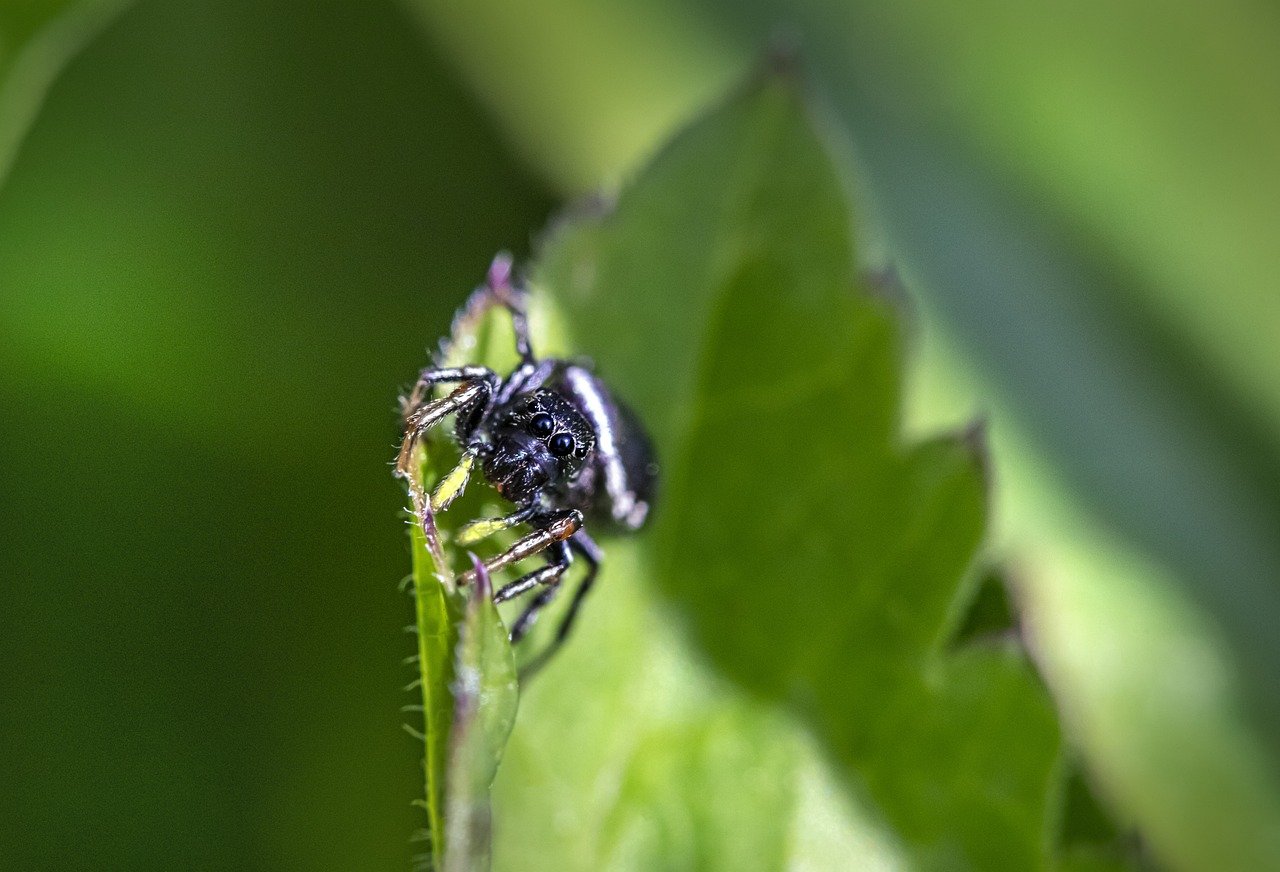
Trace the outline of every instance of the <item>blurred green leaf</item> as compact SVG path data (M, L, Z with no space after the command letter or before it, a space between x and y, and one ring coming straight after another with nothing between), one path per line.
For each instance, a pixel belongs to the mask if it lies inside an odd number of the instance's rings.
M984 523L984 484L973 446L944 438L905 450L896 443L900 369L893 322L886 308L857 289L841 183L790 83L776 81L747 93L679 138L624 196L614 215L565 228L545 252L537 283L555 292L578 349L592 355L654 430L664 470L662 504L645 565L668 597L688 613L693 633L719 670L755 692L787 703L813 725L852 789L865 791L920 865L930 868L1034 868L1048 865L1047 812L1057 781L1059 735L1047 696L1016 644L971 645L951 653L946 647L975 588L964 580Z
M590 192L617 181L619 170L635 165L693 110L723 91L736 73L739 48L705 21L689 4L674 0L558 0L554 3L522 4L441 0L399 0L463 74L509 132L511 143L568 192Z
M957 7L920 0L883 5L807 0L765 0L754 32L757 39L784 22L797 30L860 139L876 122L862 112L867 103L889 111L921 137L949 133L943 147L968 154L1002 183L1034 200L1034 210L1062 220L1068 232L1058 243L1103 258L1111 281L1171 329L1173 339L1239 392L1275 427L1280 426L1280 351L1271 328L1280 318L1280 295L1274 294L1274 277L1280 270L1280 249L1273 244L1280 207L1280 112L1279 18L1273 4L1242 0L1202 3L1155 0L1083 0L1065 7L978 1ZM736 27L747 19L740 4L725 4L724 22Z
M454 707L449 759L445 857L444 868L450 872L467 872L489 868L491 829L489 791L516 715L518 696L515 660L506 629L492 601L492 585L481 561L475 560L476 581L472 586L460 632L452 689Z
M795 27L839 117L851 133L893 244L934 311L944 318L1016 403L1032 434L1064 469L1083 500L1172 565L1226 629L1248 688L1248 701L1265 734L1280 737L1280 538L1280 431L1269 328L1275 320L1275 245L1239 243L1280 217L1275 155L1280 136L1272 108L1280 89L1280 67L1248 32L1276 34L1276 18L1236 4L1178 10L1145 1L1051 14L1003 12L998 4L959 16L935 4L916 1L883 13L869 6L813 0L765 0L744 17L738 4L721 4L724 21L759 40L782 23ZM1203 232L1204 216L1221 214L1226 206L1242 231L1228 239ZM1203 337L1233 335L1251 340L1227 351L1207 350ZM1204 262L1171 270L1160 258L1196 258L1200 241L1210 239ZM1152 40L1142 54L1112 31L1116 26ZM1098 144L1115 117L1124 131L1122 143ZM1077 143L1087 143L1093 164L1074 165ZM1153 238L1128 228L1137 220L1164 230ZM1173 68L1180 78L1150 77L1150 70ZM1246 344L1258 354L1246 365L1239 358ZM1065 138L1048 149L1047 128ZM1099 111L1109 105L1132 107L1134 113ZM1212 33L1207 55L1192 52ZM1230 99L1237 108L1224 114L1218 101ZM1097 197L1102 190L1117 198L1115 207ZM1152 179L1152 166L1171 171ZM1071 99L1059 100L1066 80Z
M69 60L130 4L133 0L18 0L0 5L0 185L8 173L18 149L55 78Z
M1055 698L1066 727L1103 799L1141 834L1143 846L1163 864L1175 869L1280 869L1280 787L1268 762L1268 739L1243 706L1244 690L1221 627L1213 625L1166 569L1089 515L1045 459L1037 454L989 386L976 381L963 360L948 352L935 330L927 332L917 362L909 432L929 432L986 410L993 453L999 460L998 536L1013 568L1009 576L1026 625L1024 631Z

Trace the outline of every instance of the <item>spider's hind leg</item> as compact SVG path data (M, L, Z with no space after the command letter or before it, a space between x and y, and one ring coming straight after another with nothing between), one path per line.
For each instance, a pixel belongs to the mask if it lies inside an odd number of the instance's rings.
M603 551L584 530L578 530L568 542L568 546L580 554L588 566L586 574L577 589L551 643L521 669L520 680L527 680L547 663L566 641L574 625L582 605L594 585L604 556ZM539 595L517 621L514 627L522 629L522 634L528 630L537 616L537 612L550 601L554 588ZM513 627L513 642L517 640ZM522 622L528 625L521 628Z
M498 603L511 599L541 585L543 589L512 624L510 635L512 644L518 643L532 626L542 608L551 601L558 590L564 574L572 563L572 553L567 545L561 542L549 549L547 562L545 566L528 574L506 586L495 595L494 602Z

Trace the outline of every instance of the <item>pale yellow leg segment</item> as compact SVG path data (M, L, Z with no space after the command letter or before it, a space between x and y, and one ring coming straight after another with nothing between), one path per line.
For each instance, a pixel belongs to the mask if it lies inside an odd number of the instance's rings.
M406 430L397 460L396 474L407 482L415 514L421 526L429 549L438 570L448 575L448 569L434 519L432 499L427 497L421 478L417 449L423 433L450 414L478 400L487 388L482 382L469 382L458 387L448 396L411 409L406 416Z
M566 540L581 528L583 521L581 512L574 510L565 512L547 526L536 530L515 542L508 550L485 561L484 566L489 573L494 573L544 550L553 543ZM458 582L461 586L469 584L475 580L475 570L468 570L459 577Z
M517 515L482 519L467 523L457 534L455 540L459 546L465 547L476 543L503 530L508 529L521 523L525 520Z
M441 512L447 509L451 504L466 488L476 458L474 454L468 452L463 455L457 465L439 481L431 497L431 507L434 512Z

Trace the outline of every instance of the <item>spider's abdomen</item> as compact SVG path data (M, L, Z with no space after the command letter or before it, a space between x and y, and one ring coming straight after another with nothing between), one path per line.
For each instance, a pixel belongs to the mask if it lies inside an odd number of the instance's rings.
M572 364L565 367L554 388L573 403L595 431L595 447L589 463L566 493L566 498L580 506L589 517L626 530L639 530L647 521L656 489L658 468L651 440L635 414L613 394L604 382L583 366Z

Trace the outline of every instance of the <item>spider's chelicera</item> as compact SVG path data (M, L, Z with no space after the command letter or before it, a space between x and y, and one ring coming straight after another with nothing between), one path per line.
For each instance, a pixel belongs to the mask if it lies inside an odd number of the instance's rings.
M500 603L536 589L540 590L510 627L511 640L518 643L556 593L576 553L588 566L549 648L529 668L544 662L565 640L600 567L604 555L585 527L637 531L647 520L658 471L649 439L639 422L585 363L553 358L537 359L531 349L525 312L526 291L512 282L512 259L500 254L493 262L486 283L476 290L456 316L450 342L444 345L440 359L494 307L505 307L512 319L519 362L507 376L480 365L430 367L422 372L410 396L402 401L405 428L396 473L409 482L415 510L429 538L434 535L433 513L444 510L463 490L477 462L487 482L517 509L509 515L469 522L454 539L462 547L514 526L526 524L532 531L484 564L491 573L541 552L546 563L501 588L493 598ZM419 484L415 447L425 432L454 415L453 435L463 455L457 467L442 478L429 499ZM434 397L436 386L455 385L447 395ZM464 585L474 580L473 570L458 578Z

